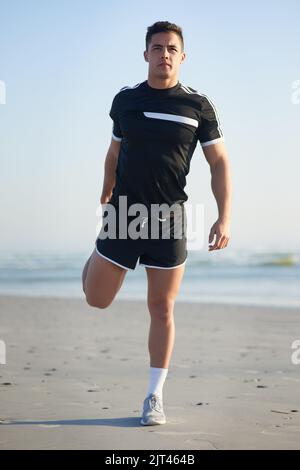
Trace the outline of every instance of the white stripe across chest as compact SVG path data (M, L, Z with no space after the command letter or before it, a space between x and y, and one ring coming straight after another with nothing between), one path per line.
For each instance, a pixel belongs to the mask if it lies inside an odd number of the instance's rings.
M185 116L170 114L163 113L147 112L143 112L144 115L149 118L159 119L171 121L188 124L197 128L199 124L197 120Z

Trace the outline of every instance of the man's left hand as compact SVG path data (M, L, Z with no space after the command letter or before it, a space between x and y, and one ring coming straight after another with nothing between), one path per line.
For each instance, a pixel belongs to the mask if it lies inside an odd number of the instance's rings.
M223 221L219 219L213 224L213 225L210 231L209 238L209 243L212 243L215 235L216 235L216 238L214 244L209 245L209 251L225 248L227 246L230 236L230 222L228 221Z

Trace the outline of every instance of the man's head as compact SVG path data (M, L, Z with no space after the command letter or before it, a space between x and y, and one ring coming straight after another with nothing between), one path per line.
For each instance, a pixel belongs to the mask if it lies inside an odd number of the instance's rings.
M160 21L147 28L146 41L146 49L144 52L144 57L147 62L149 62L149 75L157 79L165 79L177 77L179 71L179 67L185 58L183 37L182 33L182 29L178 26L167 21Z

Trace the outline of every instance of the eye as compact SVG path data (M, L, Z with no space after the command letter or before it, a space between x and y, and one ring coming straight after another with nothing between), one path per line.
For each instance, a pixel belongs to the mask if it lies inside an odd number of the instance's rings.
M155 49L160 49L160 46L156 46L152 49L157 50ZM172 50L177 51L177 48L173 47L171 47Z

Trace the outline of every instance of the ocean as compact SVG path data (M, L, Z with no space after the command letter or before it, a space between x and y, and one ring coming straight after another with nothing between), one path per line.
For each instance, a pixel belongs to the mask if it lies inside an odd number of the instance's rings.
M300 307L300 252L252 251L226 249L212 252L189 251L183 280L176 300L235 304ZM65 254L52 252L36 253L0 253L0 294L35 296L50 296L84 298L81 285L81 275L85 262L91 253L91 249L89 253L78 252ZM135 271L128 271L122 286L115 299L142 300L147 300L147 278L145 268L138 265Z

